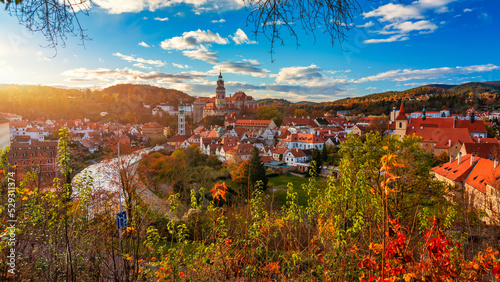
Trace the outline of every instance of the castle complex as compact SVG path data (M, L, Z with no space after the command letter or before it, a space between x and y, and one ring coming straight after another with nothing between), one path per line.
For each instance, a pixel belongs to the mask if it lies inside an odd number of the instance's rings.
M256 103L253 97L247 95L243 92L237 92L233 95L229 97L226 97L224 81L220 72L217 82L216 93L216 97L200 97L193 102L193 122L200 122L204 117L211 116L218 116L223 118L227 114L233 112L238 114L243 111L254 111L257 107Z

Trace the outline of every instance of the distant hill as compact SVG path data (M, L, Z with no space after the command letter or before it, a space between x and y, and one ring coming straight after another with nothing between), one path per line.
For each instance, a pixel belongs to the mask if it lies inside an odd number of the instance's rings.
M280 107L284 106L288 106L293 103L285 99L275 99L268 98L264 99L261 99L256 101L258 105L267 106L274 105Z
M454 85L440 84L428 84L430 85L426 85L424 86L430 87L439 88L447 90L456 86L458 85Z
M486 83L474 82L469 82L471 83L467 83L460 85L454 86L448 90L456 94L465 94L472 93L476 94L489 93L500 93L500 86L499 82Z
M105 94L114 95L118 95L118 98L123 99L131 99L131 100L149 103L168 102L174 102L183 101L189 103L193 102L195 98L183 92L173 89L167 89L159 87L149 85L123 84L119 84L103 89L101 92Z

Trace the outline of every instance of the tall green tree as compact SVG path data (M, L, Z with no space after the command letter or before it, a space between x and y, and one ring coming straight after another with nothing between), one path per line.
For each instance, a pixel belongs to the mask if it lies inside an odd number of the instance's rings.
M260 189L266 190L268 181L266 174L266 170L261 158L259 154L259 150L255 147L254 147L251 153L249 163L249 186L254 187L255 187L257 181L262 181L263 185Z

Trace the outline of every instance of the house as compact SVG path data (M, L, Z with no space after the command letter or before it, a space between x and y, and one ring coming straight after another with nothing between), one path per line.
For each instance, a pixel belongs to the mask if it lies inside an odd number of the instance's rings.
M272 156L274 160L278 161L282 161L288 150L289 149L285 148L278 147L272 151Z
M252 151L254 147L252 144L240 144L238 145L233 147L228 151L226 153L226 161L249 160L250 156Z
M146 135L147 137L151 139L151 138L159 135L163 135L164 131L164 127L161 125L155 122L149 122L151 123L147 123L142 126L142 133Z
M289 127L302 126L313 127L313 128L318 126L318 124L312 119L308 117L287 117L283 119L281 126L284 127Z
M471 207L485 211L487 216L481 219L488 224L493 224L498 225L500 222L499 211L500 213L500 168L498 165L498 160L494 161L484 158L477 157L478 159L473 169L464 182L464 191L463 191L466 204Z
M492 160L475 156L470 154L463 156L460 152L455 161L432 168L431 173L433 173L437 179L459 188L457 192L453 195L453 200L470 208L471 207L485 211L487 216L481 219L488 224L500 225L500 219L499 215L500 209L500 169L498 165L498 159Z
M290 149L294 148L303 149L316 149L321 150L327 140L321 136L320 132L316 132L316 134L304 133L299 133L291 134L283 141L286 148Z
M277 128L276 125L273 120L254 120L238 119L235 124L235 128L244 128L251 131L252 130L263 130L268 129L273 130Z
M296 148L292 148L294 149L290 149L285 155L284 160L287 164L291 165L295 165L299 163L304 163L311 159L311 157L308 157L304 151L304 150Z
M51 182L54 176L56 176L57 166L58 142L54 141L41 142L36 140L30 140L27 142L17 142L15 141L11 143L8 160L10 165L13 166L18 165L18 172L27 172L33 170L38 171L41 181L45 181Z

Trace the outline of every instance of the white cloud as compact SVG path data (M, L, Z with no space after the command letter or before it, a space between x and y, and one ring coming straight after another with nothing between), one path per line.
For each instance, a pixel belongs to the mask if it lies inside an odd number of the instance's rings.
M223 19L219 19L221 20L212 20L211 23L223 23L227 20Z
M390 3L385 5L381 6L374 10L367 13L363 13L364 18L373 17L382 17L381 21L391 21L399 19L401 20L418 19L424 18L419 8L412 6L407 6L400 4L394 4Z
M363 43L368 44L379 43L383 43L399 41L404 41L409 39L409 37L408 37L403 34L397 34L388 38L382 39L372 39L364 40Z
M463 10L464 13L471 12L474 10L472 9L467 8Z
M148 48L151 46L146 43L142 41L143 42L141 42L137 45Z
M141 63L135 63L137 64L133 64L133 66L143 69L149 69L149 70L153 68L150 66L146 66L145 64Z
M234 42L238 45L243 44L255 44L258 42L254 41L250 41L244 31L238 28L234 35L232 36L230 36Z
M189 68L189 66L188 65L184 65L173 63L172 64L173 66L179 68L184 69L185 68Z
M439 27L431 22L427 20L419 20L421 21L413 22L409 21L399 22L387 25L380 31L377 33L384 34L392 34L397 33L401 34L401 33L405 34L409 33L413 31L424 31L430 33L435 31Z
M221 11L236 10L241 8L244 6L243 1L235 0L94 0L95 3L101 8L112 14L117 14L130 12L134 13L146 10L152 11L171 6L182 4L193 6L193 10L201 12L206 11L215 11L213 10Z
M229 41L225 38L221 37L218 33L214 33L209 30L205 31L198 29L197 31L193 31L185 32L179 37L175 37L165 40L161 43L161 47L166 50L174 49L179 50L194 49L205 43L208 44L214 43L217 44L228 44Z
M394 81L405 81L415 79L424 79L440 77L447 75L466 74L481 72L486 72L495 70L500 69L500 67L492 64L488 64L484 65L476 65L464 67L459 66L455 67L448 67L425 69L416 70L408 69L402 69L393 70L362 78L354 82L361 83L373 81L389 80Z
M368 22L362 25L356 26L359 28L366 28L371 27L375 24L371 21Z
M201 45L198 49L194 50L189 50L183 51L183 55L192 59L200 60L203 61L214 64L218 62L218 57L216 53L208 50L206 47L202 46Z
M385 25L382 29L376 32L380 34L394 34L396 35L385 39L371 39L363 41L366 43L375 43L390 42L408 40L410 35L417 31L421 34L434 32L439 27L430 20L425 19L426 12L433 10L436 13L444 13L449 11L448 4L457 0L417 0L419 1L414 1L409 5L388 3L377 8L369 12L363 14L364 18L368 18L372 17L376 18Z
M322 69L312 63L309 67L293 67L281 68L278 74L272 76L276 76L276 83L299 84L306 83L315 80L323 79L323 75L321 73Z
M157 21L163 21L161 22L165 21L168 21L170 19L167 17L164 18L156 17L153 19Z
M127 83L127 82L132 83L153 82L155 81L161 83L180 83L186 80L198 79L205 76L186 73L174 74L164 73L152 71L153 72L145 72L134 70L128 68L118 69L111 69L103 68L93 69L79 68L65 71L61 75L68 77L67 81L79 81L81 82L86 81L88 82L93 81L110 82L114 83L118 82Z
M165 63L159 60L151 60L145 59L138 57L139 58L135 58L132 56L128 55L124 55L120 53L116 52L118 53L114 53L113 55L129 62L135 62L143 64L153 65L157 67L160 67L165 65Z
M237 74L250 75L256 77L265 77L269 75L271 71L264 69L258 68L255 62L257 61L251 62L246 61L238 62L231 62L227 61L218 64L214 66L212 72L217 74L220 69L225 73L233 73Z

